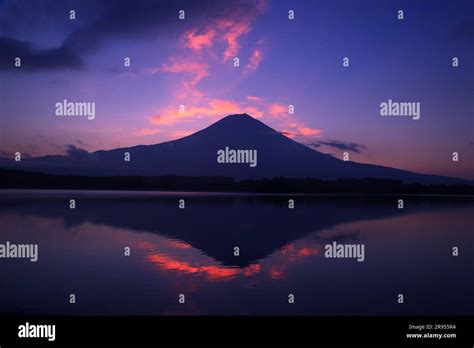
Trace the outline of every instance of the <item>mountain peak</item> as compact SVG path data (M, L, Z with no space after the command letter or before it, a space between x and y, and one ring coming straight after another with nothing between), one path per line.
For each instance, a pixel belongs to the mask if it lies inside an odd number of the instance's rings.
M207 129L213 128L218 129L221 131L225 130L236 131L242 131L246 132L258 130L270 130L274 131L273 129L266 125L262 122L246 113L240 114L234 114L224 117L218 121L208 127Z
M232 114L225 117L224 116L224 120L225 118L240 117L248 117L253 119L253 117L246 113L241 113L243 114Z
M232 114L224 117L217 122L226 121L226 122L230 121L234 122L235 120L236 122L243 121L257 121L255 118L246 113L241 113L243 114Z

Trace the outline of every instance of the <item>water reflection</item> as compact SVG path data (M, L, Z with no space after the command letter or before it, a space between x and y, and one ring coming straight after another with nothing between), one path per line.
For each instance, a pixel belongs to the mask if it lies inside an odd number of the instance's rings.
M5 260L0 262L0 271L7 281L0 291L0 311L6 313L107 314L310 314L433 313L446 314L474 313L474 306L468 296L473 292L472 270L473 241L474 205L470 199L410 198L409 209L397 210L394 197L297 197L294 211L287 208L288 197L222 196L186 196L186 209L179 210L177 203L180 196L85 196L78 198L76 211L69 210L67 203L70 195L27 197L12 196L0 197L1 241L36 243L40 244L40 260L36 266L20 261ZM334 241L364 243L367 251L366 262L358 263L348 259L324 259L324 245ZM65 303L65 294L75 290L81 300L72 308ZM403 307L397 306L392 297L402 290L411 301ZM464 257L454 258L450 255L452 245L460 245ZM291 292L296 294L297 302L289 307L285 297ZM187 295L186 305L179 305L177 297L181 292ZM129 258L123 255L124 246L130 246L132 253ZM233 255L235 246L240 247L240 256Z

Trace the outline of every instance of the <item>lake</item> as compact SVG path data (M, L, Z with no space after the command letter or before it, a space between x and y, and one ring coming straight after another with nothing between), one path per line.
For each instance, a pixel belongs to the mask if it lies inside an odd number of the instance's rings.
M277 195L81 191L26 191L0 190L0 243L38 244L38 262L25 259L0 259L0 314L123 315L287 315L474 314L474 197L409 196ZM333 243L364 245L365 255L362 263L354 258L326 258L325 247ZM69 209L70 198L76 199L76 209ZM404 199L404 209L397 209L397 201ZM179 199L184 199L185 209L178 209ZM294 209L288 209L288 199L294 199ZM76 296L76 304L69 303L70 293ZM459 256L453 256L453 247L459 247ZM404 303L398 303L398 294L403 294ZM184 295L184 303L179 302L180 294ZM295 303L288 303L290 293ZM131 255L124 255L128 246Z

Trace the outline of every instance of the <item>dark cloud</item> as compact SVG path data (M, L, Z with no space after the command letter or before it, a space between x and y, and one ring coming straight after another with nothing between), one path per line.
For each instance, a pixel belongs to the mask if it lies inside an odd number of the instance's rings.
M57 9L51 11L51 18L47 18L47 8L57 6L58 2L43 1L43 6L33 5L26 1L9 6L4 6L1 20L15 16L16 22L8 21L2 28L0 36L0 70L15 69L13 63L15 57L22 57L22 67L30 70L81 69L84 65L84 56L96 51L107 41L117 39L154 37L174 34L198 21L206 20L218 16L232 16L247 15L259 9L259 1L255 0L198 0L97 0L93 2L89 1L68 1L66 5L60 3L61 11ZM32 14L42 8L42 24L51 26L53 22L58 24L59 30L65 30L65 38L60 47L44 49L36 49L32 43L18 39L22 31L26 30L24 21L31 20ZM74 9L76 13L76 18L74 25L78 24L76 29L67 34L66 30L72 26L64 26L70 9ZM178 22L178 12L181 8L186 11L186 19ZM17 38L4 35L8 32Z
M21 58L21 69L30 70L45 70L74 69L79 69L84 66L82 59L67 47L63 47L52 49L43 50L35 49L31 43L10 38L0 37L0 70L12 70L17 69L14 65L16 56Z
M366 146L358 143L347 142L343 142L338 140L329 140L325 141L320 141L312 143L308 143L307 145L314 148L318 148L322 146L326 146L342 150L350 151L355 153L359 153L363 150L366 149Z
M322 144L316 143L307 143L306 145L316 149L317 147L318 149L321 145Z
M89 156L89 152L83 149L79 148L72 144L67 144L65 150L67 155L68 155L71 157L79 159L80 158L84 158Z
M64 151L64 147L53 143L49 143L49 145L58 151L62 152Z

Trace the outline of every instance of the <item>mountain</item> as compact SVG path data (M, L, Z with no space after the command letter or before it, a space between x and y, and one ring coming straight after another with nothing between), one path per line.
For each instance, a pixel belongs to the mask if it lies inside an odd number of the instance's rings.
M141 145L91 153L79 151L73 154L25 158L20 162L16 162L11 159L0 159L0 168L19 169L52 174L102 176L127 175L150 176L170 175L191 176L228 176L238 179L254 179L280 177L293 178L314 178L326 180L333 180L341 178L376 178L401 180L405 182L419 182L425 184L473 184L468 180L421 174L392 168L340 160L312 149L285 136L246 114L227 116L208 127L189 136L176 140L153 145ZM227 148L237 150L257 150L257 165L253 168L247 163L218 163L217 159L219 150ZM124 152L130 152L130 162L124 161Z

